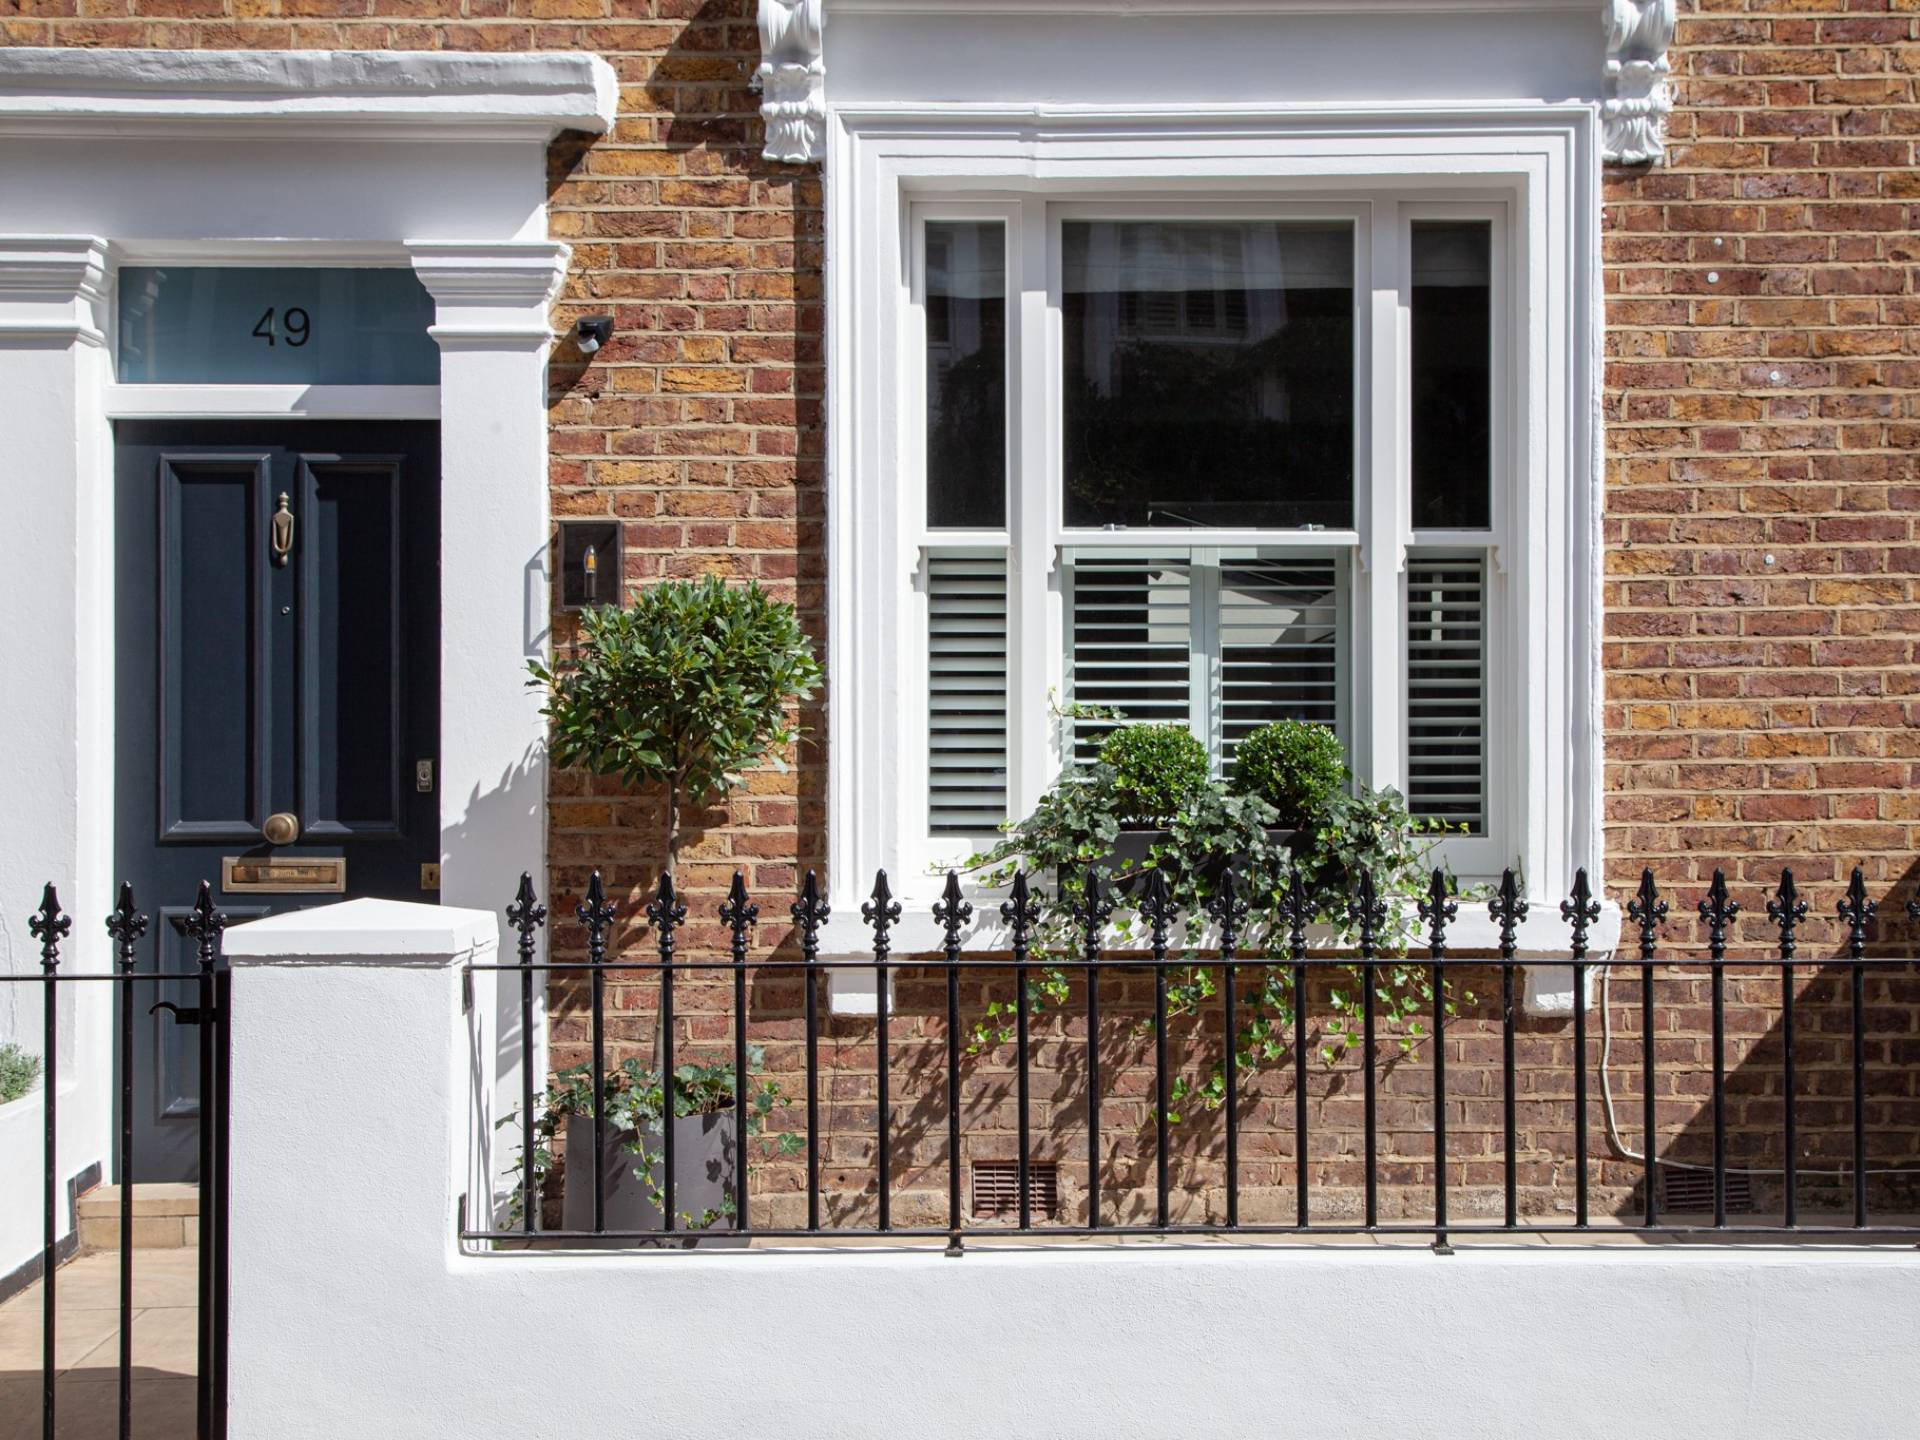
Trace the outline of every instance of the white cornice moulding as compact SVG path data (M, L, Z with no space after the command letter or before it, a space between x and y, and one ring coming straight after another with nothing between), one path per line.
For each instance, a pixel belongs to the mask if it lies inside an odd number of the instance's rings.
M1608 0L1605 22L1608 31L1603 106L1603 158L1610 163L1633 164L1657 162L1663 157L1667 119L1673 104L1668 53L1676 28L1675 0Z
M220 133L292 132L301 138L331 138L346 132L363 139L514 139L546 141L565 129L606 133L617 109L618 81L608 62L591 54L548 52L508 55L393 51L242 52L18 47L0 49L0 134L72 135L96 131L125 136L131 123L144 136Z
M107 242L94 236L0 236L0 337L12 345L37 341L104 346L107 303L110 290Z
M428 331L443 350L464 349L541 348L553 339L547 311L563 283L570 254L569 247L559 242L533 241L495 243L415 241L406 244L415 272L436 303L436 319Z
M765 130L764 157L779 163L805 164L822 161L825 151L825 124L824 69L822 61L825 0L757 0L762 60L756 75Z

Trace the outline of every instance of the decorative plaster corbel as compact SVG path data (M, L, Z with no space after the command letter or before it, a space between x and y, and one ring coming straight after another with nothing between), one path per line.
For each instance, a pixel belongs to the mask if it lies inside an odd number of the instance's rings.
M1603 159L1625 165L1660 161L1666 138L1666 123L1673 101L1667 52L1676 31L1675 0L1606 0L1607 54L1603 103Z
M757 0L762 60L757 73L762 95L761 106L765 127L764 158L783 163L814 163L823 159L825 143L824 73L822 55L825 0Z

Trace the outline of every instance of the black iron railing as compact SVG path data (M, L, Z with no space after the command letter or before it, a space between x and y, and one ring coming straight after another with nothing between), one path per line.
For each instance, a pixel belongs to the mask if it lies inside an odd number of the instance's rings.
M1003 905L1004 951L970 955L964 941L975 910L952 873L932 912L943 933L938 956L896 957L891 934L903 914L883 871L861 913L872 934L871 959L822 959L819 935L830 914L811 871L789 906L798 956L753 953L758 909L739 874L716 916L731 935L726 958L686 958L674 952L688 910L666 878L645 911L658 958L608 957L607 938L618 917L597 871L577 912L587 959L537 960L546 914L526 877L507 915L518 935L517 962L469 968L520 976L521 1034L536 1034L538 997L549 981L586 981L588 1082L597 1096L609 1071L606 995L609 978L654 988L659 1077L675 1075L675 986L730 981L734 1127L729 1231L769 1239L871 1236L941 1240L957 1256L971 1237L1393 1235L1427 1238L1444 1252L1452 1235L1600 1234L1591 1210L1588 996L1591 927L1602 911L1582 870L1559 908L1568 936L1564 957L1518 959L1518 936L1529 907L1511 870L1482 902L1499 935L1496 953L1453 956L1447 939L1464 903L1441 871L1417 905L1420 927L1413 955L1385 952L1389 903L1362 874L1347 907L1354 943L1350 954L1310 951L1308 902L1300 885L1272 896L1260 920L1261 945L1246 948L1250 903L1227 872L1209 909L1206 952L1172 943L1176 915L1162 874L1148 869L1121 895L1091 871L1073 908L1074 953L1033 953L1039 906L1027 876L1018 874ZM1669 912L1649 870L1627 908L1638 953L1603 963L1639 973L1643 1155L1616 1146L1613 1159L1638 1163L1643 1199L1637 1217L1607 1216L1603 1228L1670 1237L1836 1236L1893 1241L1920 1237L1911 1216L1869 1214L1869 1180L1920 1172L1920 1166L1869 1168L1866 972L1908 972L1914 959L1866 954L1875 908L1858 869L1838 913L1846 935L1844 959L1801 958L1797 931L1808 910L1788 870L1765 903L1779 935L1770 955L1728 958L1728 927L1740 909L1719 872L1699 908L1709 953L1660 958L1661 932ZM1572 1217L1521 1215L1517 970L1544 962L1572 968ZM1781 989L1782 1211L1729 1224L1726 983L1730 971L1777 973ZM749 988L761 976L801 982L805 1224L753 1224L749 1180ZM1070 1223L1033 1214L1031 978L1042 967L1070 978L1085 1024L1086 1215ZM1413 963L1431 979L1431 1219L1381 1217L1380 1089L1383 1043L1374 976ZM858 1192L869 1221L823 1220L821 981L834 971L868 970L875 980L872 1187ZM1492 968L1499 976L1501 1200L1497 1217L1457 1219L1451 1209L1446 1036L1459 1022L1450 1002L1452 976ZM1279 973L1291 988L1292 1217L1281 1221L1243 1219L1240 1031L1248 972ZM1223 1218L1196 1222L1173 1215L1171 1134L1177 1124L1168 988L1199 966L1217 976L1222 1045ZM1848 976L1851 1164L1820 1171L1850 1196L1851 1216L1804 1221L1794 990L1808 975L1840 965ZM961 979L1009 979L1018 1206L1012 1223L974 1221L964 1200L965 1058ZM1310 1150L1308 999L1317 980L1357 974L1362 1166L1359 1217L1315 1215ZM1137 1220L1110 1218L1105 1207L1101 982L1145 975L1151 978L1153 1172L1151 1216ZM938 1079L922 1071L921 1106L937 1095L945 1130L946 1224L896 1223L891 979L930 973L945 980L939 1039L917 1042L940 1057ZM608 1104L594 1104L593 1226L557 1229L541 1220L545 1170L530 1143L519 1154L514 1223L462 1227L472 1244L681 1241L714 1233L677 1210L678 1164L669 1123L659 1135L660 1227L622 1230L605 1224ZM1661 986L1696 986L1703 966L1711 996L1711 1158L1705 1166L1659 1157ZM1662 1213L1660 1173L1669 1168L1711 1171L1712 1223L1678 1222ZM1139 917L1142 948L1108 954L1109 922L1122 905ZM538 1114L533 1064L523 1065L522 1118Z
M87 1061L115 1071L117 1123L111 1161L120 1187L118 1225L117 1436L129 1440L139 1413L134 1385L135 1169L135 1106L155 1099L141 1090L135 1058L135 1027L164 1011L171 1023L198 1028L198 1265L195 1435L201 1440L219 1440L226 1435L228 1258L226 1240L229 1157L229 974L218 951L227 916L212 903L210 885L201 883L194 907L173 923L194 945L196 968L182 971L139 967L141 943L149 933L149 917L137 908L131 886L121 886L116 907L104 920L114 956L111 970L95 973L62 969L62 949L74 927L50 883L28 927L42 949L40 974L0 975L0 982L37 987L41 991L44 1023L43 1249L40 1262L42 1322L42 1434L54 1440L60 1399L57 1365L59 1266L77 1237L78 1215L69 1239L63 1236L62 1193L70 1180L57 1161L60 1086ZM115 1056L73 1057L64 1064L59 1040L64 1001L80 985L105 985L115 994ZM192 985L195 999L189 1007L159 997L173 984ZM141 1419L143 1434L153 1422Z

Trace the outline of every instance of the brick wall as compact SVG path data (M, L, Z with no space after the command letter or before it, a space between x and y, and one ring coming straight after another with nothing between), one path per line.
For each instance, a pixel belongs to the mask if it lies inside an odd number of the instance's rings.
M1688 916L1715 862L1733 859L1746 945L1766 940L1759 890L1790 860L1814 903L1805 954L1833 953L1832 900L1854 862L1896 912L1916 877L1916 539L1920 300L1915 291L1920 0L1682 0L1670 163L1607 176L1607 855L1616 886L1650 864L1673 895L1677 941L1699 942ZM15 44L595 50L625 82L615 133L553 147L551 231L575 248L558 322L611 310L617 334L590 366L563 346L553 362L551 481L555 514L623 517L630 581L715 568L793 597L818 635L823 599L819 175L759 159L752 0L3 0L0 39ZM690 839L683 878L695 911L684 952L718 950L712 908L735 866L744 868L770 919L804 867L823 859L822 756L804 743L787 773L761 773ZM552 778L552 891L563 914L597 864L630 915L653 880L661 822L656 800L565 773ZM1485 1003L1499 985L1484 975L1448 1037L1457 1179L1489 1204L1498 1178L1498 1030ZM894 1042L902 1180L919 1186L920 1217L941 1212L943 1136L924 1116L941 1102L939 1000L908 984ZM1562 1022L1527 1022L1521 1043L1527 1208L1564 1210L1571 1141L1570 1039ZM858 1213L872 1179L871 1024L833 1019L824 1049L828 1178L841 1213ZM1732 986L1733 1125L1750 1163L1777 1163L1778 982L1744 971ZM1150 1077L1136 1027L1146 999L1120 991L1107 1053L1118 1185L1136 1214L1151 1157ZM1661 991L1662 1133L1697 1159L1706 1058L1705 980ZM1423 1041L1383 1081L1383 1138L1399 1208L1416 1210L1429 1181L1431 1092ZM1808 985L1804 1125L1828 1155L1845 1114L1845 1013L1831 980ZM1314 1061L1315 1171L1333 1210L1351 1210L1357 1124L1352 1066ZM1278 1073L1249 1099L1248 1180L1284 1213L1292 1079ZM969 1158L1010 1156L1010 1055L1003 1049L968 1062ZM788 1096L799 1096L798 985L774 978L755 985L754 1030ZM1035 1130L1071 1196L1085 1097L1056 1080L1037 1090ZM1184 1204L1218 1207L1219 1118L1195 1112L1176 1135ZM1911 1154L1914 1097L1897 1075L1875 1098L1876 1155ZM689 978L681 1006L683 1046L719 1044L730 1021L726 996ZM1908 982L1872 982L1877 1059L1916 1021ZM616 985L616 1047L648 1050L650 986ZM757 1175L765 1215L792 1218L797 1171L769 1162ZM1057 1014L1042 1024L1043 1054L1064 1067L1084 1046L1084 1030ZM556 1058L577 1058L584 1031L573 989L562 989ZM1624 1098L1638 1096L1638 1046L1616 1040L1613 1077ZM1598 1181L1630 1203L1635 1167L1597 1162ZM1638 1008L1630 978L1615 986L1618 1019ZM980 983L965 998L972 1019L989 996ZM1199 1026L1201 1069L1219 1041ZM1637 1103L1622 1099L1630 1139L1637 1139ZM636 926L616 944L646 946Z

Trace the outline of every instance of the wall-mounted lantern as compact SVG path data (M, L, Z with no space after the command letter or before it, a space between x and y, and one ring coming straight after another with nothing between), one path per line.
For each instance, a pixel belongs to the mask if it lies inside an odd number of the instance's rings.
M561 586L561 609L572 611L600 605L624 604L624 593L621 527L618 522L601 520L564 520L559 523Z

